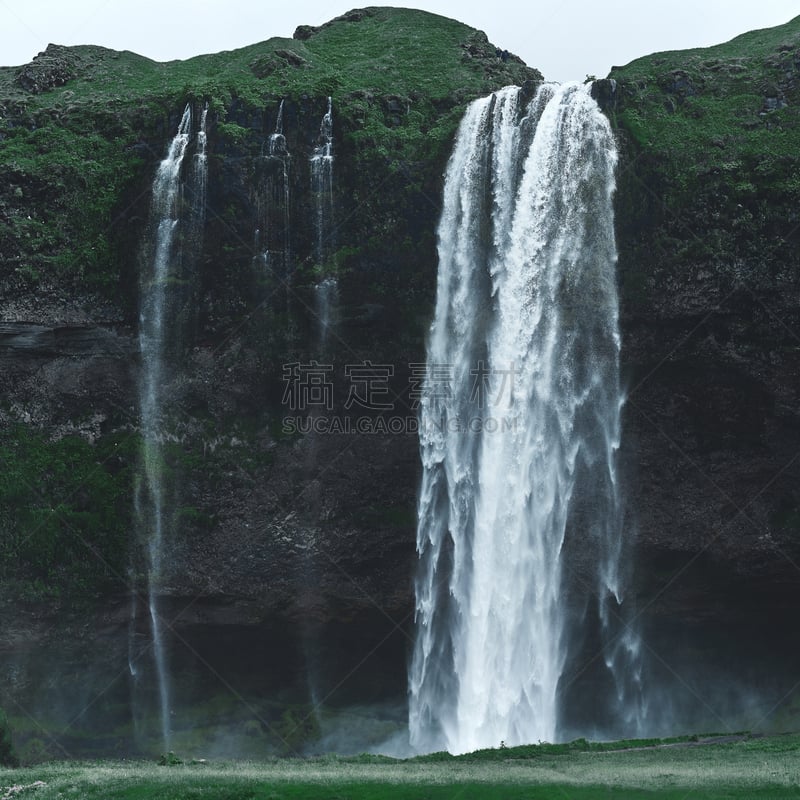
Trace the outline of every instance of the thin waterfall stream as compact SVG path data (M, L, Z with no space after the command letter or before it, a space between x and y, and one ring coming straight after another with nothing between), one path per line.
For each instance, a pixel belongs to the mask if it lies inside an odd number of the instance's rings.
M310 160L311 172L311 188L315 203L315 257L318 265L323 264L330 255L333 232L333 123L332 98L328 97L327 110L321 121L318 139Z
M280 100L273 132L267 136L263 147L255 203L257 208L255 234L255 263L264 274L274 273L286 280L291 272L291 213L290 180L291 157L283 130L285 100Z
M147 599L163 747L168 750L170 739L171 685L164 638L164 626L160 600L164 578L166 538L169 519L166 498L163 445L167 434L165 427L166 385L170 376L169 362L177 335L177 298L170 286L181 278L181 245L179 240L182 212L182 189L181 170L190 140L192 117L191 106L187 103L176 133L159 165L153 182L149 233L146 244L146 259L141 277L139 336L141 363L139 383L140 424L142 439L141 469L135 497L135 518L144 550L147 579ZM194 194L189 228L199 236L204 213L207 160L204 110L198 135L192 179Z

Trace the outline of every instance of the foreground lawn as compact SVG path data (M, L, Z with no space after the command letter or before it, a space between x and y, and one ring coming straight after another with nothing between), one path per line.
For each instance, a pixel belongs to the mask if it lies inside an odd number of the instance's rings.
M800 798L800 735L760 739L609 750L570 750L552 753L553 748L514 748L454 758L445 755L400 761L376 757L289 759L264 762L228 762L166 766L143 762L54 763L14 770L0 770L0 800L32 797L38 800L183 800L190 797L212 800L293 800L303 798L326 800L501 800L537 800L541 798L674 798Z

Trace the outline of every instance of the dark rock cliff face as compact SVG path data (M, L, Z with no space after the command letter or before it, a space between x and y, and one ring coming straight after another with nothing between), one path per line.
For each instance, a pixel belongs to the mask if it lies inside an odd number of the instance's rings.
M3 78L0 207L0 417L5 478L0 480L0 533L3 549L0 643L7 681L0 698L61 727L89 703L84 730L117 728L115 735L88 745L95 752L128 752L137 723L129 708L130 636L146 639L146 619L131 620L131 594L143 590L140 545L133 533L133 499L139 460L137 307L152 178L188 100L197 119L208 100L208 198L202 248L179 316L180 346L166 378L165 478L171 502L166 572L161 587L170 620L170 656L185 707L225 706L232 737L253 715L279 729L284 708L324 699L327 704L402 702L411 619L418 459L416 434L383 430L375 421L414 419L415 364L422 363L436 280L435 232L445 164L459 116L468 100L505 84L541 78L512 57L503 60L480 32L418 12L366 8L325 26L230 55L225 62L156 65L128 54L57 47ZM617 210L627 399L623 450L630 524L638 533L636 587L657 674L667 672L662 655L686 641L678 671L688 675L692 659L717 667L740 657L742 681L777 657L791 674L799 649L783 637L796 607L800 558L800 404L796 135L798 25L781 32L688 59L679 54L617 70L594 91L619 132L621 145ZM320 256L309 165L329 96L333 96L334 215ZM332 405L294 411L286 398L291 365L331 365ZM352 366L381 366L386 410L351 404ZM295 433L285 420L370 419L378 433ZM283 161L267 153L282 98L289 181L289 232L284 231ZM336 277L335 323L321 336L318 285ZM255 754L287 738L243 731ZM362 743L387 736L402 715L376 722ZM761 660L742 654L739 637L764 651ZM83 684L92 683L112 686L99 700ZM58 741L72 753L86 745L65 735ZM758 84L746 103L736 81ZM431 29L434 46L408 33Z
M781 712L791 705L791 688L799 669L797 641L787 636L800 594L800 537L797 488L800 477L800 250L798 246L796 121L800 108L800 26L797 20L780 28L748 34L713 49L654 55L618 69L595 87L595 95L618 128L622 148L616 199L627 397L623 454L627 466L630 510L638 533L637 584L654 655L664 671L674 670L693 684L701 664L724 685L729 678L743 686L759 686L759 675L784 673ZM774 722L774 711L761 718Z
M597 93L624 136L617 205L628 387L628 427L638 486L634 501L644 547L655 552L700 552L748 582L750 590L794 597L797 585L799 476L800 332L798 221L794 181L798 168L794 123L800 104L800 80L796 56L800 43L797 20L784 27L746 35L718 48L652 57L615 70ZM782 99L782 111L766 102L776 91Z

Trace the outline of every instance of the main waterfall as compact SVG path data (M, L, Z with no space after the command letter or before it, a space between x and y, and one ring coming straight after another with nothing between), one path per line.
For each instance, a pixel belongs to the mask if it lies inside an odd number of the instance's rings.
M623 595L624 535L616 466L622 404L612 199L616 151L610 127L585 87L542 85L529 103L516 86L472 103L462 122L446 176L444 206L438 232L439 266L437 304L427 352L428 370L419 414L423 473L418 512L417 633L409 680L411 745L417 752L444 748L455 753L487 747L557 740L566 732L638 731L640 690L639 645Z

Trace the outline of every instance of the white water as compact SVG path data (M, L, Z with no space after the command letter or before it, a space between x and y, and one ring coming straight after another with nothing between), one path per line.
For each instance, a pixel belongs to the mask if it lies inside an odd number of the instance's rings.
M318 338L321 352L325 352L328 345L330 335L335 326L337 321L339 292L337 279L333 277L328 277L315 285L316 306L315 311L319 329Z
M311 158L311 187L315 202L315 255L317 264L322 264L330 254L333 234L333 160L333 130L332 99L328 96L327 109L321 121L318 141Z
M283 139L283 121L284 105L285 101L282 99L279 104L274 133L270 135L270 154L273 155L278 150L285 149L285 139ZM280 143L284 144L282 148L279 145Z
M175 237L180 218L181 166L190 140L191 110L187 103L176 135L170 143L166 157L160 163L153 183L151 210L152 241L150 271L142 275L139 335L141 366L139 386L140 422L143 441L142 470L136 494L136 518L143 540L146 544L149 610L153 650L159 694L159 704L164 748L168 749L170 737L170 685L158 597L162 582L165 520L165 502L162 445L164 434L162 427L167 351L171 322L168 316L168 282L175 269Z
M328 96L326 112L321 121L317 142L310 160L311 188L314 205L314 254L317 268L321 268L330 257L333 233L333 131L332 98ZM326 361L331 359L330 340L338 320L339 287L335 276L328 275L315 285L315 305L314 314L317 325L318 356ZM314 630L305 622L303 628L303 644L306 656L306 667L309 695L318 724L322 721L324 699L320 699L321 672L318 660L311 655L317 650ZM318 472L320 441L315 437L311 437L307 457L309 480ZM314 557L315 547L309 547L304 558L305 580L312 583L318 580L318 566ZM318 503L314 503L309 508L316 525L319 512ZM324 415L325 411L320 408L313 408L310 413L314 416Z
M280 101L274 132L270 134L266 142L267 158L279 161L280 176L267 178L257 200L259 226L255 232L256 247L261 265L265 270L276 266L281 270L284 277L288 275L291 263L290 242L290 180L289 175L291 158L283 131L284 100Z
M473 103L465 114L447 170L443 212L439 227L438 301L428 344L429 375L419 414L423 473L418 513L417 635L409 679L411 747L419 752L445 748L452 752L559 739L573 684L564 675L568 663L578 675L588 633L603 642L599 660L609 674L598 678L598 710L632 726L638 715L638 637L624 622L621 561L624 554L616 462L620 438L619 336L612 201L616 152L610 126L584 87L543 85L528 106L521 107L519 90L513 86ZM585 720L591 734L603 728L606 719ZM442 369L446 369L449 392L442 390Z
M283 207L283 251L282 258L284 270L287 273L290 261L290 192L289 169L290 157L283 132L283 122L284 100L281 99L274 133L269 137L269 156L280 158L282 167Z
M196 150L193 161L192 190L192 219L194 244L196 251L200 251L202 244L202 232L205 219L205 213L207 194L208 159L207 154L207 129L208 104L206 101L201 117L196 139Z

